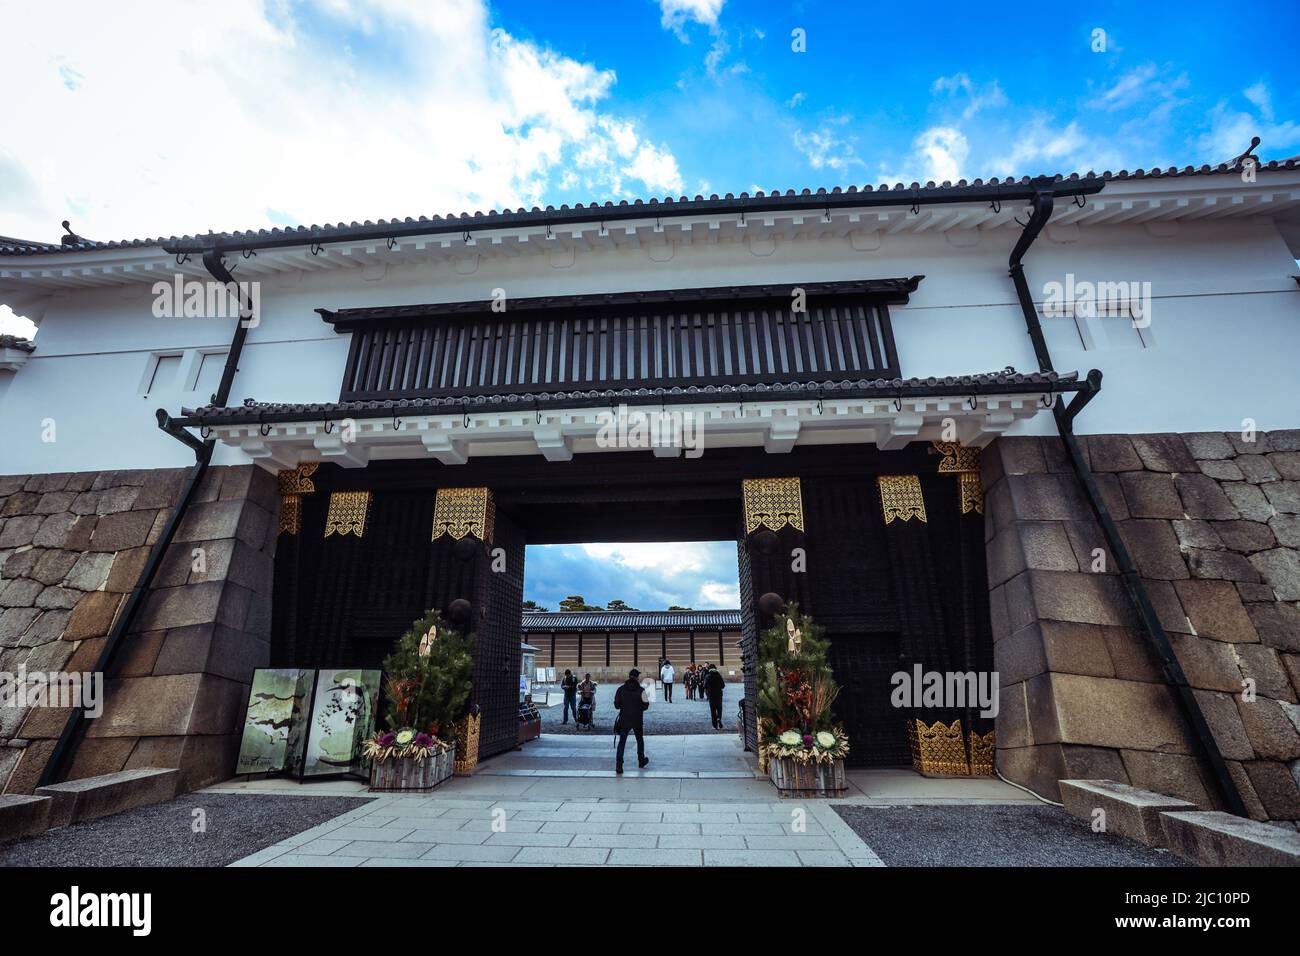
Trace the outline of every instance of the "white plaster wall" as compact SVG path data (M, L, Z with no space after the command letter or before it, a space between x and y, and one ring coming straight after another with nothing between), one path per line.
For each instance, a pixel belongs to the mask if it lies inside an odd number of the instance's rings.
M667 261L655 261L646 249L461 261L373 270L349 267L264 280L261 323L250 332L229 402L337 400L348 340L319 319L313 309L485 299L499 286L510 297L586 292L927 275L909 304L891 311L904 376L945 375L1036 367L1005 261L1019 231L1013 227L980 232L976 245L956 245L975 234L882 235L879 249L858 252L844 239L778 241L773 248L735 243L675 247ZM1299 271L1273 224L1262 220L1181 223L1173 236L1156 236L1142 225L1053 229L1035 244L1025 263L1035 297L1053 279L1150 281L1154 300L1148 348L1123 320L1092 321L1096 348L1084 351L1072 319L1043 320L1058 370L1103 369L1104 390L1077 422L1081 433L1234 430L1248 417L1262 430L1300 426L1300 398L1295 387L1300 350L1300 292L1290 276ZM164 388L142 396L141 383L154 351L227 348L233 330L231 321L154 318L148 285L75 292L52 301L41 322L36 353L0 392L0 474L183 465L193 454L157 430L152 413L206 403L207 395ZM1052 425L1042 416L1022 428L1047 434ZM221 448L218 463L242 461L242 454ZM56 441L41 441L47 419L55 421Z

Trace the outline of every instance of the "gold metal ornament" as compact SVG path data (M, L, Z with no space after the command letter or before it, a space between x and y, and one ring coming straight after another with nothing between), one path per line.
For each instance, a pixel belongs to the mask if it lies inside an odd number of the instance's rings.
M938 469L939 474L978 472L980 449L963 446L957 442L934 441L933 445L942 456Z
M877 481L882 503L884 522L887 526L896 519L905 522L913 518L926 523L927 516L919 478L915 475L879 475Z
M437 491L432 536L433 540L446 535L458 540L469 534L485 542L491 540L494 531L495 513L495 504L491 489L484 487L442 488Z
M335 534L342 536L352 534L359 538L364 536L370 507L372 500L372 493L368 491L356 492L331 492L324 532L324 538Z
M994 775L994 758L996 747L996 730L991 730L982 736L974 731L969 732L970 774L974 776Z
M931 726L927 726L921 719L909 718L907 726L908 741L914 770L920 773L956 776L968 776L971 772L964 747L961 720L954 720L949 726L938 720Z
M982 485L979 472L965 472L958 475L961 513L966 514L973 511L982 515L984 506Z
M746 535L762 527L776 532L787 525L800 531L805 531L800 479L795 478L746 479L742 481Z
M962 515L973 512L983 514L983 494L982 483L979 476L979 449L966 447L954 442L945 442L937 441L932 443L942 456L938 469L939 474L957 474L959 482L959 498Z
M315 484L309 478L319 467L320 462L303 462L293 469L279 471L277 475L278 489L281 496L281 505L279 519L279 532L297 535L300 531L302 495L316 492Z
M458 776L472 775L477 765L479 753L480 715L471 715L457 720L454 726L456 742L454 766L454 774Z

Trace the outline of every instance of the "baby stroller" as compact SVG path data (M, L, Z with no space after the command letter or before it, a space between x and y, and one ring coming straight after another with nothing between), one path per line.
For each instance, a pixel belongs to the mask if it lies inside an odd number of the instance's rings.
M576 730L581 731L590 731L594 729L595 693L593 689L590 696L580 695L578 703L576 718Z

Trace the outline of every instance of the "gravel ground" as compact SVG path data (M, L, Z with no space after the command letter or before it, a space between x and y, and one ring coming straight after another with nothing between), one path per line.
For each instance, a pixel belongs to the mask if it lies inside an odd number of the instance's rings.
M1185 865L1175 857L1114 835L1093 833L1087 826L1067 814L1063 809L1044 805L924 806L871 807L835 805L834 809L888 866L1130 866L1169 867Z
M644 716L646 735L712 734L721 732L712 730L707 700L688 700L680 683L674 684L674 702L663 702L660 691ZM618 684L602 684L598 686L595 724L597 733L612 733L613 723L617 713L613 707L613 698ZM725 732L736 733L739 703L743 696L743 683L730 683L725 687L722 711ZM541 709L543 734L573 734L578 732L571 714L568 724L562 724L563 707L562 703Z
M139 866L204 867L223 866L367 803L370 798L213 793L198 792L164 803L132 810L90 822L75 824L22 840L0 844L0 867L29 866ZM192 828L195 808L206 811L206 832L195 833Z

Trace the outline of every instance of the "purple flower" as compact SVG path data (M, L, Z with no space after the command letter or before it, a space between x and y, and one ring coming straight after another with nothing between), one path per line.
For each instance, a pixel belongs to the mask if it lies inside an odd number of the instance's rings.
M390 731L383 734L380 738L379 742L381 746L386 748L394 745L396 738L396 734Z
M414 745L418 747L425 748L431 747L433 743L433 739L428 733L420 732L414 737Z
M814 746L814 740L813 736L809 734L805 734L803 737L803 741L805 748L810 749Z

